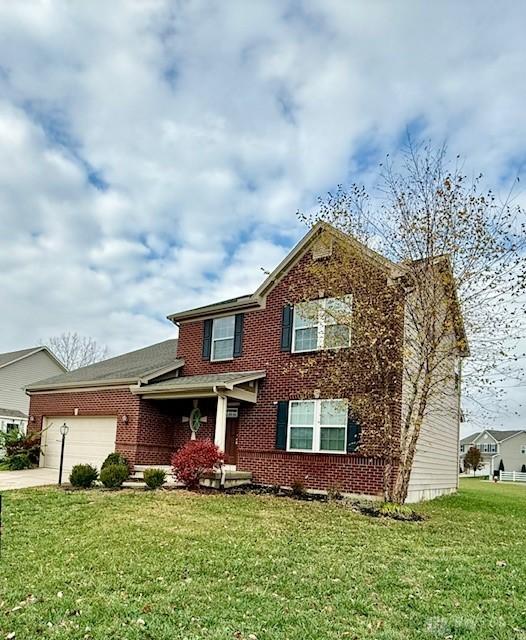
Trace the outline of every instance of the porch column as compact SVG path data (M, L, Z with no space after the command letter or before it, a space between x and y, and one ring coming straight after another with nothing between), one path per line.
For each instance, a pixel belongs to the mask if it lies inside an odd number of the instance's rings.
M222 395L217 395L217 406L215 428L215 435L214 442L223 453L225 449L226 435L226 426L227 404L227 397Z

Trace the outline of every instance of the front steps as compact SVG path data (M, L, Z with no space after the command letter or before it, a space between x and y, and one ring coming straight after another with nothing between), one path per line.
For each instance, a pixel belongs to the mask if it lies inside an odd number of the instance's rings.
M227 489L243 485L250 484L252 480L252 473L234 469L227 464L222 470L208 473L201 480L201 486L210 488L219 489L223 488ZM129 488L146 488L143 478L143 473L146 468L158 468L163 469L166 473L166 481L164 486L171 488L179 487L183 487L182 483L176 482L173 477L171 467L167 465L135 465L133 472L128 480L122 486Z
M175 481L173 477L171 467L167 465L135 465L132 473L129 479L123 483L123 486L129 488L145 488L146 485L143 479L143 474L144 470L150 468L163 469L166 474L165 486L172 487L184 486L182 484Z
M224 469L222 470L207 473L200 481L201 486L217 489L223 488L227 489L239 486L250 484L252 480L252 473L250 472Z

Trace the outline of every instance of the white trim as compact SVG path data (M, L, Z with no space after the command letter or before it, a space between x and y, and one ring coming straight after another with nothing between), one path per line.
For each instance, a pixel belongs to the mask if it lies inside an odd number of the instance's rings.
M322 402L344 402L347 409L346 415L348 415L348 400L340 398L325 398L321 399L305 399L289 400L288 408L287 435L286 452L301 453L313 453L333 455L345 455L347 452L347 421L342 425L321 425L321 406ZM321 436L321 428L344 428L344 446L342 450L326 450L320 448ZM292 403L314 403L313 425L291 425ZM291 428L313 428L312 449L301 449L291 448L290 444L291 434Z
M221 362L233 360L233 356L235 343L235 314L231 314L218 317L213 319L212 324L211 346L210 355L210 362ZM226 319L227 318L233 318L232 337L215 338L214 336L217 319L218 320ZM214 341L225 341L230 339L232 342L232 355L224 358L214 358Z
M0 365L0 369L25 359L38 353L42 351L46 352L56 364L58 364L62 370L66 373L68 372L67 368L63 364L46 346L42 346L34 349L33 351L22 356L17 357L10 361Z
M326 311L327 303L334 300L342 301L350 307L350 318L352 322L353 298L352 294L347 294L342 296L318 299L317 300L307 301L294 305L293 312L292 335L292 345L291 349L292 353L305 353L314 351L346 349L350 347L352 338L352 331L351 322L348 323L349 335L349 340L347 345L332 347L324 347L325 333L326 326L335 326L344 325L344 323L337 322L335 317L333 322L327 322L327 315ZM302 328L296 328L297 308L309 304L318 305L316 324L313 324L311 328L316 327L317 333L317 344L316 348L302 349L296 349L296 332Z
M90 391L110 391L113 389L131 389L129 384L110 384L107 386L100 386L100 381L98 387L88 387L84 386L80 387L58 387L54 389L46 389L35 391L30 391L26 390L26 394L29 396L43 396L54 393L84 393Z
M479 439L486 435L493 439L494 442L498 444L499 441L493 436L489 432L488 430L484 430L474 439L473 444L477 444Z

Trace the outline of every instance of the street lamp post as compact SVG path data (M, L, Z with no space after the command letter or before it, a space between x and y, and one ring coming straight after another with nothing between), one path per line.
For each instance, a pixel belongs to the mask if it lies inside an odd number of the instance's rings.
M60 459L59 474L58 485L61 485L62 481L63 463L65 443L65 438L69 431L69 427L65 422L60 428L60 432L62 436L61 450Z

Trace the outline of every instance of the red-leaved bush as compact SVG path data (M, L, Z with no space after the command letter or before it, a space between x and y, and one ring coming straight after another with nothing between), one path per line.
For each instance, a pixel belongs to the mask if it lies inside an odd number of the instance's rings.
M218 468L223 462L223 454L215 444L209 440L194 440L187 443L173 455L171 461L173 472L176 478L190 488L198 488L200 479L204 473Z

